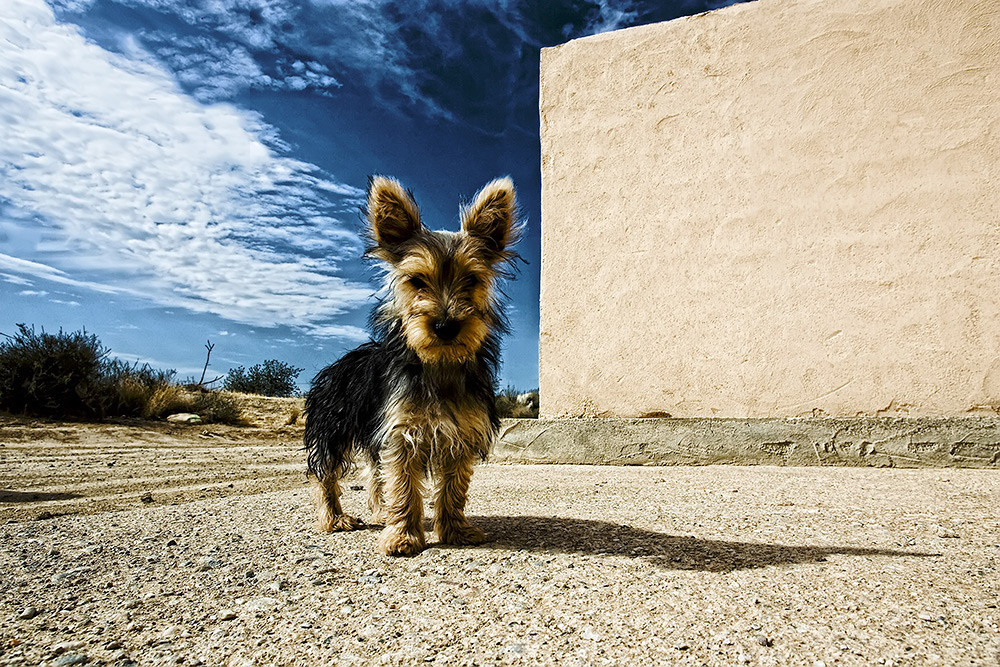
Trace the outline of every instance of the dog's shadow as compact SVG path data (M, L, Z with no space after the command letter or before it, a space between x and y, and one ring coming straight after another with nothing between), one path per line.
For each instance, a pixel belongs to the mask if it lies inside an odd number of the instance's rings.
M821 562L831 555L871 557L927 557L941 554L897 550L826 546L795 546L763 543L714 540L655 532L625 525L589 520L532 516L478 516L469 519L488 534L487 547L553 554L614 555L640 559L666 569L726 572L770 566Z

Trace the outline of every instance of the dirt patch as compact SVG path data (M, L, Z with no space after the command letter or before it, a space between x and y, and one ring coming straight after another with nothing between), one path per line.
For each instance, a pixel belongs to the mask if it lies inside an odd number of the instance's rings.
M253 494L296 487L305 484L305 456L302 446L302 398L281 399L236 394L247 424L239 426L215 424L175 424L161 421L125 420L96 423L73 423L0 415L0 521L43 519L64 514L87 514L154 504L172 504L220 496Z

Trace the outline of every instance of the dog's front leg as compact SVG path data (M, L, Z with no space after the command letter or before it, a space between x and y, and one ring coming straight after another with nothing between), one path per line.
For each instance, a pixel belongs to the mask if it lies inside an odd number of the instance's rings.
M441 543L459 545L481 544L486 538L483 532L468 522L464 512L473 469L474 456L468 452L462 452L443 461L438 474L434 508L434 528Z
M423 527L423 483L426 466L426 453L400 434L389 436L394 440L384 453L382 464L385 526L378 540L378 549L388 555L415 555L425 547Z

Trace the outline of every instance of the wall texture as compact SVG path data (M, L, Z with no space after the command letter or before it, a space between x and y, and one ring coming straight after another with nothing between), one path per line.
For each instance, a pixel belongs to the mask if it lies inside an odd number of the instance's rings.
M1000 4L993 0L760 0L699 16L581 39L542 52L540 101L542 153L541 407L543 416L787 417L804 415L939 416L994 414L1000 403Z

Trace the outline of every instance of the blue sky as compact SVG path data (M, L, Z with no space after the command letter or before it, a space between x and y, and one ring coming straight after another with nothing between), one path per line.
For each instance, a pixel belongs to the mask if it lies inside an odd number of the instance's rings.
M10 334L20 322L50 331L88 329L120 358L176 370L180 379L200 376L208 339L215 343L208 377L223 375L229 368L275 358L303 368L301 385L342 353L367 339L365 320L373 302L376 272L361 260L359 208L370 173L394 175L412 190L429 228L457 229L459 203L497 175L513 176L527 222L520 277L508 287L513 333L507 340L500 384L525 389L538 386L540 161L537 110L539 49L589 34L670 19L732 4L734 0L594 1L178 0L5 0L0 3L0 332Z

